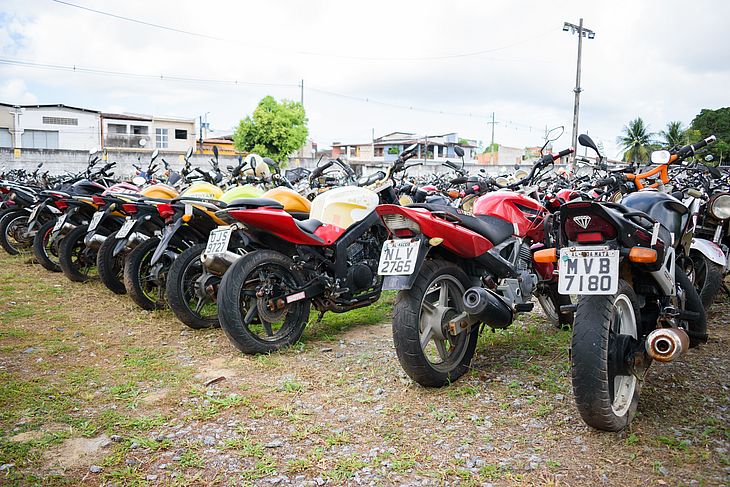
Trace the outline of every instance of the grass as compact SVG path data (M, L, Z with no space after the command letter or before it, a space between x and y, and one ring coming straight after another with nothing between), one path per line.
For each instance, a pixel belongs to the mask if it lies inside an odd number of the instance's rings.
M314 311L310 314L309 323L304 333L304 340L309 341L319 340L326 341L335 341L339 335L355 326L363 326L372 325L389 321L391 317L392 309L396 294L391 291L384 291L379 301L367 307L352 310L345 313L326 313L321 322L317 322L318 312Z

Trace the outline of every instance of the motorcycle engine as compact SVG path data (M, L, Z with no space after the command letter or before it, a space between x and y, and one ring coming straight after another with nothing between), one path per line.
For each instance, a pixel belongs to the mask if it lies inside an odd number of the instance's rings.
M368 232L347 248L348 259L347 286L352 294L364 291L376 285L378 277L377 270L380 246L378 240L369 232Z

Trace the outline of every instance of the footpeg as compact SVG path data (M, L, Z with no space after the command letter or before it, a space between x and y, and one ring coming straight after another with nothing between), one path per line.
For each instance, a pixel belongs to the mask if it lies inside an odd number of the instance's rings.
M573 312L573 313L577 311L577 304L571 304L569 305L561 305L560 308L560 313L568 313Z
M520 303L515 305L515 311L520 312L531 312L534 306L534 303L530 302L531 303Z

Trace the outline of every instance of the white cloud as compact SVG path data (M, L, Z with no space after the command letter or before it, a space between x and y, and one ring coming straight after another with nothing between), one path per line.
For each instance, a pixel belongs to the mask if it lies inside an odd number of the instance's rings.
M27 90L25 82L20 79L10 79L0 84L0 101L11 104L34 104L38 103L37 97L32 93Z

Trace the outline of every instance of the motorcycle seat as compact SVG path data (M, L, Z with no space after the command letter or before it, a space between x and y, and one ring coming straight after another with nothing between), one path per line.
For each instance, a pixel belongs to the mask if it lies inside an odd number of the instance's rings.
M418 207L427 209L432 212L446 212L452 214L460 220L462 226L479 234L489 239L493 245L497 245L503 242L513 235L514 229L512 223L497 217L486 215L480 215L474 216L468 215L449 205L425 204L414 204L409 207Z
M297 226L304 231L310 234L314 234L314 233L319 227L324 224L320 221L314 218L310 218L305 220L294 220Z
M244 208L248 209L265 207L269 208L280 209L284 208L282 204L275 200L266 198L241 198L233 200L226 208Z

